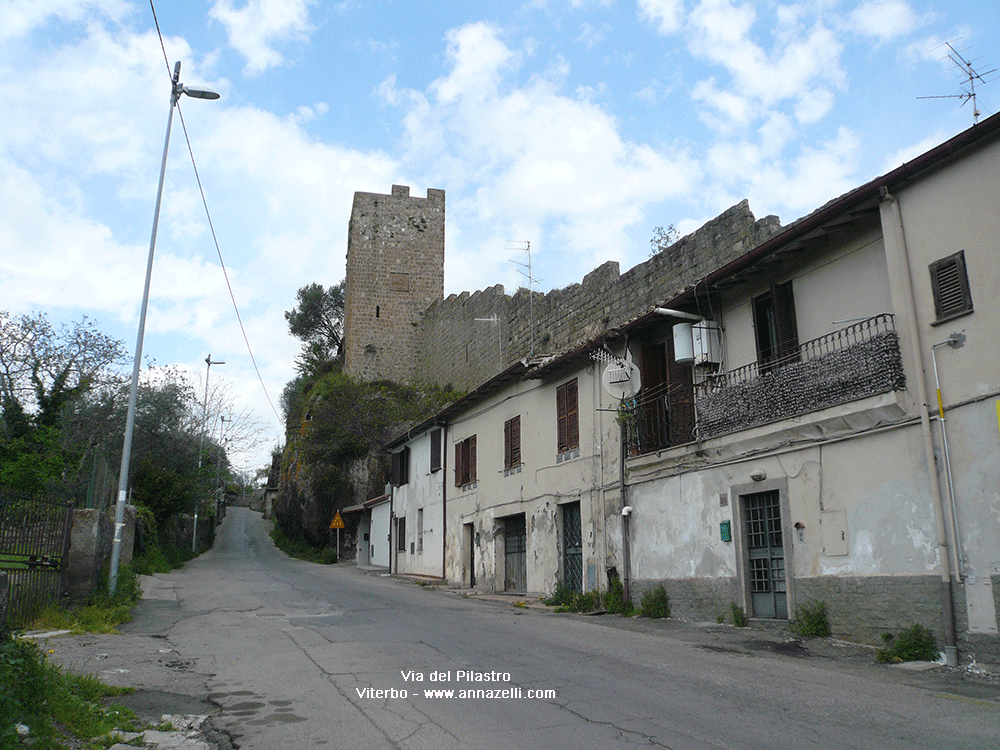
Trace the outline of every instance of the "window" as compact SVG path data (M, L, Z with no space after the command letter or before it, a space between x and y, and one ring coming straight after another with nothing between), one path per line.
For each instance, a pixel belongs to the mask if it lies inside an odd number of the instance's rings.
M419 554L423 552L424 517L424 512L422 508L417 509L417 533L416 550Z
M405 537L406 531L405 527L406 525L406 521L405 517L399 517L396 524L397 528L397 550L404 552L406 551L406 541Z
M520 416L515 417L506 421L504 425L504 466L505 470L509 470L521 464L520 438Z
M753 299L753 313L758 362L763 371L788 361L796 361L799 356L797 327L791 281L780 284L772 285L771 290Z
M455 485L460 487L477 481L476 470L476 436L474 435L455 444Z
M935 324L972 312L973 308L964 254L964 250L931 264L929 268L936 316Z
M439 471L442 467L442 430L439 428L431 431L430 436L430 471L433 473Z
M556 392L558 453L563 453L579 447L578 389L577 380L573 379L557 388Z
M400 486L408 483L409 453L409 448L405 447L400 451L390 454L390 483L394 486Z

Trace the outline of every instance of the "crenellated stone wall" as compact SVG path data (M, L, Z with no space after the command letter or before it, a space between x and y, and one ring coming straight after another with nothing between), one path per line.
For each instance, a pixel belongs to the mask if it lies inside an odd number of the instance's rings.
M417 327L417 367L413 377L417 381L451 384L463 390L474 387L508 365L531 353L540 354L564 352L632 319L688 287L713 270L737 258L780 230L778 218L772 215L756 221L746 199L641 264L621 274L618 262L608 261L585 276L582 282L545 293L535 293L532 302L527 289L521 288L513 296L505 294L502 284L471 294L452 295L431 305L420 317Z
M443 298L445 191L429 189L426 198L411 197L407 186L393 185L391 195L356 192L349 231L345 301L345 372L365 380L387 379L410 383L449 384L460 390L471 389L526 355L564 352L638 316L695 283L699 279L752 249L781 228L776 216L755 219L745 199L641 264L621 273L617 262L609 261L587 274L580 283L532 295L524 288L509 296L502 285Z

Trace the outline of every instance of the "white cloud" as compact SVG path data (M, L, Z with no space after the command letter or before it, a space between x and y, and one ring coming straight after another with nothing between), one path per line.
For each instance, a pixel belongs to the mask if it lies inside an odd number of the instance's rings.
M842 87L846 80L839 63L843 47L832 30L817 21L808 26L802 23L802 13L787 11L783 16L786 25L774 32L775 39L770 52L755 41L753 35L757 15L752 4L734 5L731 0L703 0L689 17L690 51L697 57L724 68L729 74L729 84L718 85L716 77L705 78L693 87L692 96L720 114L719 118L707 118L720 127L744 127L772 108L789 104L802 123L815 122L829 110L833 99L827 87Z
M0 42L24 36L53 19L78 23L98 17L103 17L118 22L133 12L134 8L124 0L46 0L42 3L38 0L5 0L0 6Z
M863 35L875 37L881 41L891 40L907 34L916 28L920 22L919 16L905 0L868 0L855 8L848 17L849 23L855 32Z
M227 30L230 44L246 58L245 72L252 75L261 73L268 68L281 64L284 58L277 48L281 43L307 40L311 27L309 21L309 10L312 0L248 0L238 9L232 0L217 0L209 12L211 17L221 22Z
M661 34L668 35L674 33L681 27L683 20L683 0L639 0L638 5L640 18L654 25Z
M667 153L623 138L613 116L583 95L570 97L559 90L566 66L561 61L550 75L537 75L520 88L512 84L519 55L500 42L498 30L481 23L449 32L449 72L422 92L395 90L389 82L382 89L388 101L406 107L406 163L424 169L433 164L427 183L449 186L449 276L452 286L459 279L460 288L480 288L510 274L501 239L531 239L534 250L544 254L547 239L556 239L570 249L563 277L588 271L597 263L633 252L625 233L642 220L647 205L685 192L691 184L697 168L683 153ZM468 236L456 257L455 224L465 227ZM492 247L469 247L475 236Z

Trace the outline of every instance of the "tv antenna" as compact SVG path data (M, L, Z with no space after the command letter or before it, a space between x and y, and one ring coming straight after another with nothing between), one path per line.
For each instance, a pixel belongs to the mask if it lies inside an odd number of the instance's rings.
M951 95L929 96L916 97L920 99L931 99L958 98L963 100L960 106L964 106L968 101L972 100L974 124L978 124L981 113L977 105L976 81L985 84L992 81L987 81L984 77L997 72L996 68L979 74L973 67L972 63L964 58L961 53L956 50L950 42L944 43L950 51L947 56L962 72L966 79L968 89L959 94Z
M532 272L530 241L517 241L509 240L507 250L520 250L527 253L527 264L513 259L509 260L522 268L517 271L528 280L529 298L529 356L534 356L534 334L533 311L534 284L542 280L533 277Z

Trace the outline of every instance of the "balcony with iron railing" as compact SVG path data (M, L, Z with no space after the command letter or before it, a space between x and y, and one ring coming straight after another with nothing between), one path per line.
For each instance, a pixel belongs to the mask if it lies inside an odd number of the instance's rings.
M630 451L633 455L646 453L698 439L704 440L891 391L905 389L905 380L897 335L892 314L881 314L804 343L786 356L748 365L712 376L693 386L670 390L661 385L642 392L632 403L623 407L629 428L627 432ZM694 430L684 427L693 422Z

